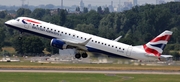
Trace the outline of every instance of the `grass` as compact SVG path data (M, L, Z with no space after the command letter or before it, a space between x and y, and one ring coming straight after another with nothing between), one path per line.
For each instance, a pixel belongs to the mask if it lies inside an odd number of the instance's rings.
M46 69L65 70L65 69L72 70L135 70L139 71L143 70L148 71L177 71L179 72L180 70L180 66L138 66L130 65L114 64L51 64L49 63L45 64L47 63L42 64L38 63L24 62L0 62L0 68L6 68L13 69L11 68L18 69Z
M15 49L12 47L3 47L2 50L9 52L11 54L12 54L16 53Z
M180 82L180 78L179 80L180 75L163 75L155 74L157 75L151 74L119 74L115 75L111 74L91 74L67 73L10 73L0 72L0 82ZM48 64L33 63L26 61L22 62L0 62L0 68L8 68L12 69L16 68L25 69L62 69L89 70L89 69L92 70L145 70L154 71L158 70L165 71L175 71L179 72L180 70L180 66L138 66L130 65L112 64L52 64L46 63Z
M178 82L180 81L179 76L180 78L180 75L159 75L137 74L120 74L116 75L110 74L87 74L69 73L7 73L1 72L0 75L0 81L3 82Z
M16 50L12 47L10 47L6 46L8 47L3 47L2 50L5 51L9 52L11 54L15 54L16 52ZM43 52L45 54L49 54L51 53L45 50L47 49L44 49Z

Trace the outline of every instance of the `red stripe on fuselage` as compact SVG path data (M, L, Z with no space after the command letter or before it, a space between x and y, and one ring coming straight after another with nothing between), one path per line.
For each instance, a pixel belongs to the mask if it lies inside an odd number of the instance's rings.
M25 21L37 24L41 24L41 23L31 20L27 19L24 19Z
M171 35L164 35L166 36L157 37L150 41L151 42L164 41L168 41L169 40Z
M160 55L160 53L156 50L150 48L145 45L143 45L145 51L150 54L154 54L154 55L159 57Z

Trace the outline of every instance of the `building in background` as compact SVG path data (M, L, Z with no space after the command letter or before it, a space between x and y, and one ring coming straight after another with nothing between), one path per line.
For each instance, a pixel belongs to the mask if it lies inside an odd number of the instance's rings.
M122 10L128 10L132 8L133 6L133 5L131 1L127 1L125 2L124 3L124 9Z
M167 3L163 0L156 0L156 4L162 4Z
M83 11L83 9L85 6L83 0L81 0L80 3L80 11Z
M61 9L63 9L63 0L61 0Z
M173 0L176 2L180 2L180 0Z
M109 10L110 12L114 12L113 1L111 1L111 5L109 5Z
M133 6L137 6L138 4L138 0L133 0Z

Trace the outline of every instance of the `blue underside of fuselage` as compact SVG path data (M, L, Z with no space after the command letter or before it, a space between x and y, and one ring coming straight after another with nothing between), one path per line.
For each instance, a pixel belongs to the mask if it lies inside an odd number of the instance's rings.
M122 56L115 54L105 51L94 48L86 46L87 47L89 52L103 53L104 54L108 55L110 57L117 57L129 59L133 59L131 58L127 58L129 57ZM54 37L42 34L35 32L23 29L19 28L18 27L6 24L5 25L12 28L13 28L22 32L26 32L29 33L40 36L50 39L56 38Z

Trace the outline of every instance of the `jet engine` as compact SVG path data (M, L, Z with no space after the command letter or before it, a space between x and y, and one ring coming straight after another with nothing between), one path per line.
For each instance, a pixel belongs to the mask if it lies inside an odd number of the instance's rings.
M50 43L51 46L61 49L67 49L67 47L68 45L63 41L56 39L52 39Z

